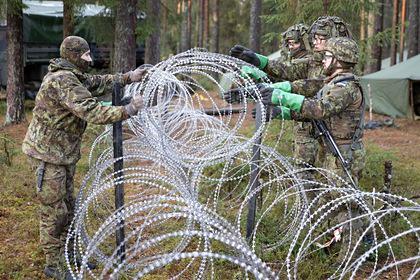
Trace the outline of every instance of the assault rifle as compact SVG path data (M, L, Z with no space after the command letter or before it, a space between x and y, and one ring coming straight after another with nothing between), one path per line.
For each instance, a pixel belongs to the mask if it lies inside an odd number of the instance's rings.
M358 189L358 187L354 181L350 172L349 167L349 162L344 158L339 149L335 141L323 120L312 120L312 122L317 131L318 136L323 136L324 141L334 156L339 159L342 166L353 187L357 189Z

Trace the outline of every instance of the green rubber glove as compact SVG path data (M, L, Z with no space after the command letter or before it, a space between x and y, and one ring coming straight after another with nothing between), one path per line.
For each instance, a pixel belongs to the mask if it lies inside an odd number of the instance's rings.
M291 82L287 81L283 81L285 82L280 82L272 84L271 87L276 88L274 89L279 89L286 92L292 92L292 86Z
M251 50L243 46L239 45L235 45L234 47L230 49L230 55L237 58L249 63L257 67L261 70L265 68L268 63L268 57L258 54Z
M251 66L244 65L241 69L241 76L245 77L243 78L247 78L249 77L257 81L258 81L267 76L268 75L264 72L254 67L249 67Z
M271 99L272 104L277 105L279 105L287 107L290 109L299 113L301 110L303 102L305 98L306 97L301 95L285 92L281 90L277 89L275 89L272 94Z
M263 70L267 65L269 60L268 57L264 56L260 54L256 53L256 55L258 58L260 63L258 67L259 69Z

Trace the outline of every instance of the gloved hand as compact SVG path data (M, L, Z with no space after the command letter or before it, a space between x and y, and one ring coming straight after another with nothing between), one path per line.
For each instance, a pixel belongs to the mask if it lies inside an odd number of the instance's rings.
M301 110L303 102L304 102L305 96L282 91L278 89L274 89L272 94L271 97L271 103L275 105L280 105L288 108L294 111L299 113Z
M230 55L237 58L254 65L255 66L262 70L263 69L265 68L268 62L268 58L265 56L258 54L251 50L243 46L239 45L235 45L234 47L230 49Z
M291 118L290 109L286 107L280 106L268 106L268 108L266 114L266 122L268 122L272 119L276 119L291 120ZM255 120L256 116L256 109L255 107L252 111L252 116Z
M264 72L256 68L245 65L241 67L241 76L245 78L249 78L256 80L254 81L258 81L267 76L268 75Z
M237 103L241 102L243 97L257 99L257 89L261 91L261 89L265 88L269 84L262 83L258 83L260 84L256 84L256 86L244 87L235 88L227 91L223 93L224 100L229 103Z
M141 80L146 74L148 69L142 68L138 68L134 70L128 72L131 82L137 82Z
M288 81L283 81L285 82L280 82L272 84L271 86L276 89L279 89L285 92L292 92L292 83Z
M263 103L266 106L272 105L271 98L272 100L272 96L274 89L270 85L264 84L259 84L257 85L260 91L262 104Z
M242 99L242 93L243 89L239 88L234 88L223 93L223 97L226 102L230 104L235 103L239 103Z
M283 91L282 90L273 88L272 85L262 84L264 86L260 90L261 95L263 104L267 106L270 105L280 105L288 108L296 112L300 112L303 102L305 98L304 96Z
M124 108L126 112L129 116L133 116L137 114L138 112L144 108L144 104L143 97L139 94L137 94L133 96L130 103L124 106Z

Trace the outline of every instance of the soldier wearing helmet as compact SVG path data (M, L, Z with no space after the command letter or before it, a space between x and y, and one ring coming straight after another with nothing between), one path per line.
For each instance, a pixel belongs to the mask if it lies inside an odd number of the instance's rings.
M283 47L289 50L291 59L296 59L306 57L311 48L309 43L308 36L308 26L302 23L296 24L289 27L286 31L282 33L283 43Z
M324 85L315 98L309 98L304 95L292 93L270 87L264 90L264 94L271 94L271 104L284 106L286 109L290 109L291 117L297 120L324 119L329 127L337 142L343 150L343 154L347 154L349 158L349 162L354 162L354 176L356 180L360 176L361 164L355 163L353 155L357 149L359 154L365 154L361 140L363 133L363 115L364 109L363 100L363 96L358 80L353 74L354 68L358 61L359 53L357 44L354 40L344 37L335 37L326 41L324 48L324 57L322 61L324 70L327 76L324 80Z
M297 80L318 79L323 77L322 58L323 47L327 39L334 37L342 36L351 38L351 33L347 26L341 18L334 16L326 16L318 18L309 29L308 36L312 41L314 54L304 59L297 59L290 63L285 63L282 59L270 60L266 57L244 47L239 45L234 46L230 51L231 55L252 64L265 72L276 80L297 81ZM310 83L304 82L304 84L298 83L291 85L295 91L301 91L305 87L307 95L314 94L322 87L322 82L318 82L318 87L315 86L316 82ZM309 49L305 46L307 50Z
M289 118L299 121L323 120L348 165L353 180L357 185L365 164L365 150L362 140L363 136L364 106L363 94L357 77L353 75L353 70L358 61L359 53L357 44L354 40L344 37L336 37L327 40L324 46L325 55L322 61L325 72L327 76L325 80L324 85L315 98L309 98L303 95L290 93L279 90L272 90L272 88L263 89L261 93L266 101L268 94L272 104L282 106L283 116L287 112ZM351 182L339 161L322 138L318 138L320 150L319 167L326 169ZM360 236L363 224L360 220L350 228L348 223L343 225L336 234L343 235L342 242L343 246L334 246L339 249L338 260L342 261L345 257L348 247L344 244L349 244L349 236L352 236L352 247ZM339 224L359 215L360 209L351 207L343 206L337 208L330 219ZM340 187L344 185L342 180L331 178L336 187ZM338 242L340 238L332 240ZM334 242L327 242L327 244L334 244Z
M364 150L362 142L363 132L363 124L364 104L363 95L357 77L353 74L354 68L358 61L359 55L357 43L353 39L342 37L328 39L325 45L325 54L322 61L325 72L327 76L324 81L324 85L315 98L309 98L303 95L287 92L270 87L263 90L262 95L267 94L271 95L271 104L280 105L290 110L290 118L300 121L305 121L313 119L320 119L325 120L326 124L343 154L351 164L351 168L355 181L359 178L364 164ZM336 171L339 174L343 174L341 166L330 166L336 164L327 159L323 162L330 165L328 169ZM320 144L325 148L323 143Z
M275 88L287 92L296 92L308 97L313 97L323 87L325 74L322 62L323 54L323 49L327 39L339 36L352 36L347 26L341 18L333 16L325 16L319 18L312 24L307 33L312 47L311 52L303 58L293 60L289 62L285 62L280 59L270 60L249 50L241 50L241 47L235 46L231 51L231 55L237 57L257 66L264 71L271 77L278 80L286 80L282 82L273 85L273 89ZM316 161L319 148L319 143L315 136L314 128L310 122L297 122L294 126L294 150L293 155L298 161L297 166L304 169L308 164L314 166ZM313 180L313 174L308 171L301 173L301 177L309 180ZM273 118L282 118L283 114L272 115Z
M60 58L50 60L49 71L44 78L36 98L33 113L33 117L27 131L22 147L23 152L28 155L37 175L37 197L40 203L40 244L46 258L46 265L44 272L45 276L60 279L72 279L70 274L65 268L64 255L64 243L66 239L68 226L72 222L75 201L73 191L73 181L76 164L80 157L81 140L88 122L98 124L110 124L114 122L127 119L143 108L143 101L140 95L134 97L129 105L123 106L104 106L95 98L111 91L114 82L119 82L123 85L141 80L145 73L141 68L124 74L108 75L90 75L86 73L92 60L88 43L82 37L70 36L64 39L60 47Z

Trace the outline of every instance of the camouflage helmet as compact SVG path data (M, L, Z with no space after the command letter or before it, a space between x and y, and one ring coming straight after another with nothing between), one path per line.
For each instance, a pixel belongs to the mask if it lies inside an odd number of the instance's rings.
M293 52L305 51L303 50L309 51L312 49L311 48L308 37L308 31L309 27L303 23L299 23L291 26L284 32L282 33L283 45L284 48L287 48L288 40L294 40L295 42L299 42L301 45L299 49ZM293 53L292 56L294 55Z
M84 53L90 50L89 45L86 40L80 37L76 36L68 36L62 41L60 48L60 56L81 69L82 70L87 70L88 65L90 64L85 61L80 58Z
M352 35L347 25L340 17L334 16L321 16L312 24L309 30L309 34L310 34L312 38L315 34L323 36L327 38L340 37L345 37L352 38Z
M301 40L304 34L307 34L309 27L306 25L302 23L298 24L296 24L289 27L286 31L282 33L283 40L293 40L297 42Z
M338 61L340 61L352 64L357 64L359 57L359 52L357 43L352 39L345 37L334 37L336 38L331 38L326 42L325 51L331 52Z

